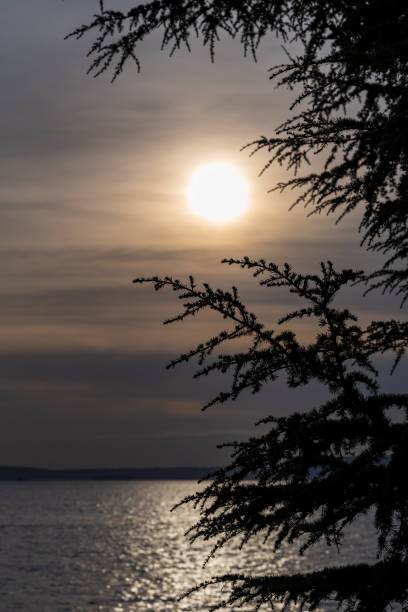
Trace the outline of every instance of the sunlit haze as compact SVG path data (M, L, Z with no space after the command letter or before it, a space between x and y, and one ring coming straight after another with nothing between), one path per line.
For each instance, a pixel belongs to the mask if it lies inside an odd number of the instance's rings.
M141 48L142 73L130 63L112 85L108 72L95 79L86 74L90 39L64 40L65 35L98 11L99 0L59 2L52 0L2 0L2 84L1 111L0 251L2 266L0 293L0 465L29 465L39 467L90 467L222 465L230 449L216 450L216 445L232 439L247 439L256 421L270 414L287 414L301 397L302 405L314 405L317 391L307 387L288 391L284 381L265 387L265 392L200 412L203 404L230 384L214 376L193 379L190 366L166 370L166 363L229 326L215 312L163 327L162 322L182 309L176 294L131 284L137 276L168 275L184 280L193 275L197 285L208 281L213 288L237 286L242 299L265 327L280 330L277 321L291 309L304 306L282 290L260 287L251 274L237 266L219 265L223 258L251 257L292 264L295 271L318 271L320 260L332 259L336 266L372 269L371 260L359 246L358 223L349 216L336 226L334 216L312 216L300 206L287 212L299 192L267 192L289 175L278 163L259 176L269 157L261 152L252 156L241 148L263 134L272 138L275 128L289 116L293 93L275 89L267 77L270 66L287 61L280 42L273 37L258 49L258 62L243 57L241 41L225 39L217 46L215 62L199 42L171 57L160 51L162 32L158 32ZM364 299L363 320L381 320L385 310L400 319L399 300L373 292ZM105 8L126 9L136 3L131 0L108 0ZM397 371L389 387L396 390Z

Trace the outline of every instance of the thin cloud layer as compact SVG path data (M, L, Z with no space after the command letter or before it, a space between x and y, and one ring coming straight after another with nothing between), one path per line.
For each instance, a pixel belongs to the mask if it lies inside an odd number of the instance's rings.
M202 415L198 407L223 386L221 379L192 382L189 368L169 372L163 369L169 358L221 329L226 323L210 316L163 329L161 322L180 309L174 294L132 285L133 277L160 274L182 278L191 274L218 287L238 285L247 304L270 326L295 304L289 295L265 291L246 272L218 264L223 257L261 257L279 262L290 261L302 271L316 270L321 259L331 258L340 266L374 267L372 258L360 250L355 217L336 227L332 218L320 217L307 218L303 209L287 213L294 194L266 193L284 175L284 168L274 168L258 178L266 158L239 151L242 146L264 133L269 134L287 115L290 95L272 89L266 70L280 58L278 41L262 48L258 64L243 58L239 44L223 41L212 66L207 52L197 45L191 54L182 52L171 59L159 51L159 38L151 38L142 51L143 69L139 76L131 66L113 86L107 77L96 79L86 76L88 41L64 41L64 36L91 15L98 2L40 0L33 2L2 1L2 77L0 169L0 255L3 265L0 291L1 375L0 390L2 437L0 463L61 467L218 464L225 455L214 455L214 444L248 434L254 421L271 410L281 414L295 406L296 395L287 396L284 382L256 399L247 397L237 404ZM195 167L213 160L225 160L238 166L251 184L251 210L238 221L222 228L206 223L191 213L186 198L186 185ZM397 311L398 304L390 298L372 295L368 302L352 294L366 320ZM301 396L312 403L321 397L315 387Z

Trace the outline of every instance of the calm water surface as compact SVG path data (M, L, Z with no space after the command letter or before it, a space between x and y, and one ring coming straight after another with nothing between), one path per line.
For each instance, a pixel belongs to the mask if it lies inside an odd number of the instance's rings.
M263 545L261 540L253 541L241 552L234 545L221 552L203 570L202 565L210 548L201 542L191 546L182 534L199 516L192 508L184 507L171 514L169 510L174 503L195 490L195 482L170 481L92 482L24 482L0 483L0 607L3 612L70 612L93 611L114 612L181 611L202 612L221 596L219 590L202 592L181 601L176 600L182 592L218 573L242 571L255 574L314 570L325 564L372 561L375 554L372 529L366 520L351 531L342 555L322 544L300 558L295 548L287 546L277 553L272 553L270 545ZM335 605L328 603L324 610L335 610ZM238 608L252 612L253 608Z

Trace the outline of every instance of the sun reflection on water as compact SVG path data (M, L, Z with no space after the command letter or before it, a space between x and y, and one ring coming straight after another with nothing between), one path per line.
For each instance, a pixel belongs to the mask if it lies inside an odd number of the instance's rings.
M256 575L314 570L323 565L345 563L344 555L333 555L333 550L322 545L302 557L293 546L286 545L276 553L272 551L272 544L264 544L260 538L252 540L242 551L236 542L222 549L203 569L202 565L212 545L201 543L189 544L184 535L185 529L196 521L198 514L192 507L183 507L173 513L168 512L170 505L192 491L195 483L169 483L143 483L151 492L135 500L138 506L124 520L134 523L127 531L126 544L120 557L128 573L124 576L122 567L115 575L115 583L122 581L121 596L122 604L115 609L119 612L138 610L158 610L203 611L220 598L220 588L213 586L177 602L179 596L197 583L226 572L238 573L244 571ZM367 527L351 534L353 561L363 560L375 554L374 549L367 551ZM244 607L238 610L253 612L253 607ZM328 603L324 610L336 609ZM278 612L282 608L276 604L275 608Z
M201 543L189 544L183 533L199 516L193 508L184 506L175 512L169 512L172 505L195 490L196 484L192 482L141 482L63 483L25 484L13 490L2 484L3 507L0 513L3 545L10 551L10 557L0 565L0 580L3 585L2 598L8 609L23 609L28 612L41 610L87 612L94 609L103 612L143 612L150 610L160 612L203 612L222 595L218 586L210 588L178 601L180 595L198 583L225 572L243 572L255 575L316 570L321 566L373 560L375 553L373 546L368 546L370 526L363 522L350 532L347 547L341 556L323 544L301 557L292 546L286 545L276 553L272 552L272 544L263 544L261 539L254 539L241 551L236 542L223 549L203 569L202 565L212 545ZM336 609L334 604L327 603L325 611ZM253 612L252 607L241 607L240 611ZM13 580L17 581L21 588L13 590Z

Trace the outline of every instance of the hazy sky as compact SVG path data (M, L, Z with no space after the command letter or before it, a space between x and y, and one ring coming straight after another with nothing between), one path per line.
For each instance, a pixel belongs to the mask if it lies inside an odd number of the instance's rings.
M223 328L223 322L207 316L181 325L163 327L161 321L179 310L174 294L154 293L150 287L131 285L133 277L170 274L179 277L192 273L200 280L227 287L237 283L251 308L271 325L292 303L285 294L259 288L247 273L218 264L223 257L249 255L279 262L289 261L303 271L315 271L320 260L330 258L338 265L374 266L373 259L358 249L357 216L335 226L334 218L310 217L300 208L288 213L292 194L266 193L286 172L276 167L257 177L267 158L260 154L251 158L239 148L262 134L268 135L288 115L289 93L275 90L266 70L283 58L278 40L262 47L258 63L243 58L239 43L221 42L214 65L197 42L191 54L181 52L171 59L160 51L160 36L150 38L141 50L142 74L131 64L112 86L108 74L96 79L86 75L86 52L92 39L63 41L64 35L83 22L88 21L98 5L97 0L2 0L0 149L1 314L0 381L0 464L58 467L106 467L164 465L218 465L225 457L214 445L227 440L246 437L254 421L270 412L282 414L306 401L310 405L324 395L318 388L289 393L282 382L265 390L259 397L245 396L239 403L199 412L203 403L228 384L220 378L192 381L190 368L165 371L165 364L179 352ZM219 227L196 216L189 209L185 191L190 177L198 166L217 159L238 165L250 184L250 209L240 220ZM398 313L398 303L388 296L372 295L364 300L354 292L353 299L363 320L381 317L383 313ZM402 373L386 383L389 388L398 388ZM132 3L111 2L115 9Z

